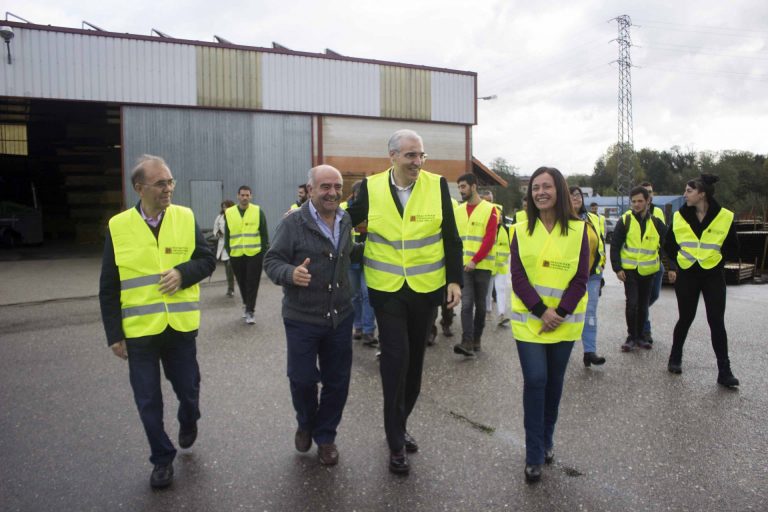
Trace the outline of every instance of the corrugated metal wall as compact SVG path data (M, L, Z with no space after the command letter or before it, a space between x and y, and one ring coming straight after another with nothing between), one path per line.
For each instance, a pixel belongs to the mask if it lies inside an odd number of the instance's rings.
M211 106L250 109L258 109L262 108L261 95L261 54L257 52L209 47L196 47L197 65L197 104L201 106Z
M15 36L11 44L13 65L4 64L0 79L0 95L40 98L189 105L196 103L195 78L195 48L189 45L47 31L14 28Z
M423 69L406 68L391 66L381 66L381 117L391 117L409 119L430 120L432 108L431 91L431 72Z
M223 198L235 200L238 186L245 184L252 188L255 202L264 208L271 233L295 198L297 185L306 181L307 172L311 166L311 116L144 107L122 107L123 129L124 186L126 206L138 200L130 184L130 170L134 166L136 158L145 153L158 155L164 157L179 183L174 193L174 203L191 207L190 180L222 180L224 190ZM212 219L197 219L202 228L214 223Z
M273 110L369 116L379 116L379 66L372 64L276 54L262 53L263 71L263 109Z
M431 112L433 121L453 122L462 123L469 119L474 119L475 111L475 77L438 72L433 71L431 75Z

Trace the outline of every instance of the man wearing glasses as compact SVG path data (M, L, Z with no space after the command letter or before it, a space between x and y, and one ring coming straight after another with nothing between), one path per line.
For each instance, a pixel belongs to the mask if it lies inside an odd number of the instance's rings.
M128 361L129 376L135 400L151 449L150 461L154 466L150 480L152 488L162 488L171 485L176 449L163 428L163 403L160 378L160 363L179 400L178 419L180 423L178 441L181 448L190 448L197 438L197 422L200 417L199 404L200 374L196 357L196 337L200 323L199 296L199 282L213 273L216 260L198 226L190 209L170 204L175 182L168 167L162 158L144 154L131 174L132 186L141 198L136 206L111 218L104 248L99 294L102 317L109 346L117 357Z
M250 187L243 185L238 189L238 204L228 208L225 212L225 248L230 256L230 260L244 306L243 316L247 325L253 325L255 321L254 313L260 282L264 254L268 248L268 232L266 218L262 209L257 205L251 203L252 193Z
M367 219L368 236L364 252L364 272L380 333L380 371L383 389L385 430L390 452L388 469L397 474L408 474L410 467L406 452L415 453L419 447L407 431L407 421L419 395L426 342L435 310L446 299L449 307L455 307L461 300L462 268L462 242L458 235L447 183L443 177L423 170L422 166L426 158L421 137L411 130L399 130L393 134L388 143L390 169L368 177L362 184L357 199L348 209L354 226Z

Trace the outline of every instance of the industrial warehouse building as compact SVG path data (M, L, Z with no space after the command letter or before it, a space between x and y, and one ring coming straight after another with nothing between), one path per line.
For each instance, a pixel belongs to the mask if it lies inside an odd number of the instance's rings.
M504 183L472 157L472 127L476 122L477 74L470 72L345 57L329 50L321 54L292 51L273 43L273 49L157 37L6 22L13 32L0 75L0 200L5 207L0 217L26 232L24 243L52 240L98 242L110 217L136 201L128 174L138 156L147 153L164 156L178 181L173 202L192 207L202 228L210 227L223 199L234 199L241 183L253 187L254 202L264 207L271 231L295 198L297 184L304 183L309 167L321 163L333 164L345 174L345 189L355 180L388 167L386 140L396 129L411 128L422 134L429 157L426 168L444 175L450 181L473 168L485 183ZM41 239L28 224L18 205L34 208L39 220Z

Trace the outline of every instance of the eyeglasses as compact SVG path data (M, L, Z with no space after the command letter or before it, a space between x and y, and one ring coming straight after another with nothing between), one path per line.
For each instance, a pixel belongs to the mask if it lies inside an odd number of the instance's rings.
M167 188L174 188L177 183L175 179L171 179L167 180L161 180L151 184L145 183L141 185L154 187L161 190Z
M424 161L428 158L428 154L427 154L423 152L420 153L414 152L403 153L404 158L411 160L416 160L414 159L418 158L423 161Z

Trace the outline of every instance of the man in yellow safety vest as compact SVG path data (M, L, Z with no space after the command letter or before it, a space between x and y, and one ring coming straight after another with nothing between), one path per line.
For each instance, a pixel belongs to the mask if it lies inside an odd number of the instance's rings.
M422 169L426 156L421 136L410 130L399 130L393 134L388 143L389 156L392 166L387 170L368 177L361 186L357 199L348 209L354 226L367 219L368 236L364 252L364 272L369 291L369 298L377 319L381 351L380 366L384 403L384 425L390 451L389 470L397 474L406 474L411 470L405 451L412 453L418 450L417 442L407 433L407 420L419 396L426 340L435 309L446 299L449 307L454 307L461 300L462 264L461 241L457 232L447 181L442 177Z
M180 425L178 440L180 448L190 448L197 438L197 422L200 417L199 402L200 374L196 357L196 337L200 322L198 283L214 272L216 260L200 230L190 209L170 204L175 184L170 170L162 158L145 154L130 174L133 187L140 197L140 203L110 219L104 248L99 295L102 318L108 343L115 355L128 361L129 374L135 400L151 449L150 462L155 465L150 478L152 488L166 488L173 480L173 461L177 451L163 428L163 405L160 376L161 362L166 378L171 382L179 402L178 417Z

